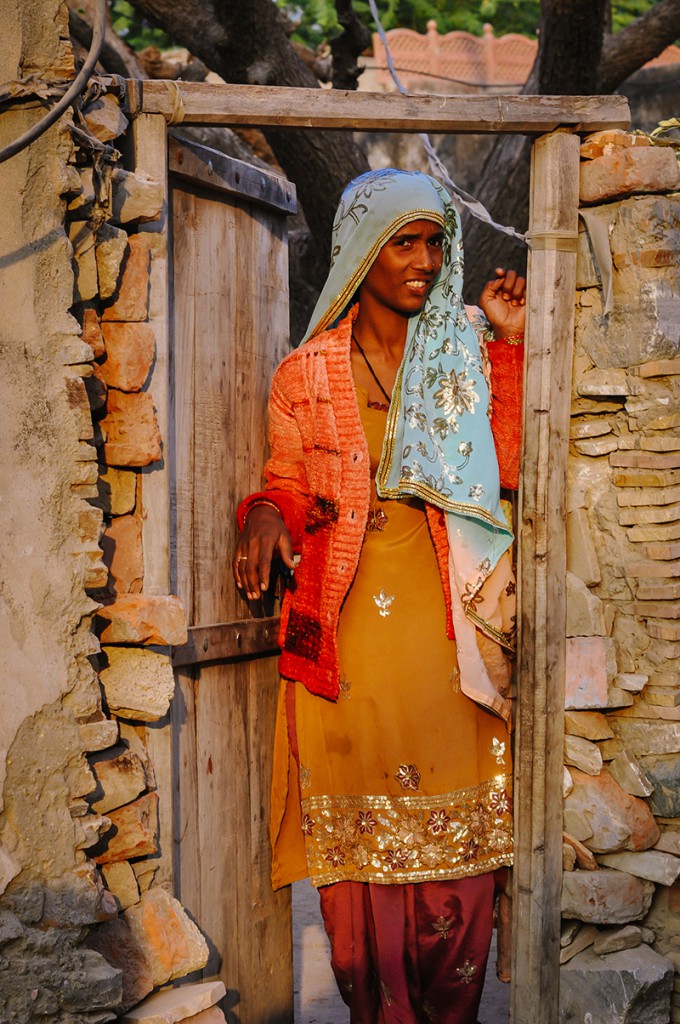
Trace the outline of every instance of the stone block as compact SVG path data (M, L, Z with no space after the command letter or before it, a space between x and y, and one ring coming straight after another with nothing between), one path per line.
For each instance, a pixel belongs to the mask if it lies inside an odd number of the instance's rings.
M101 546L104 560L109 569L110 577L108 590L112 593L120 595L141 592L144 569L141 522L132 515L116 517L106 529L101 540Z
M121 109L118 100L113 94L109 93L100 96L84 110L85 123L90 132L102 142L109 142L123 134L128 126L128 121Z
M91 307L88 307L83 310L82 336L83 342L89 345L92 350L94 359L100 359L105 353L104 339L102 333L99 318L95 309Z
M680 831L670 829L666 829L662 833L654 849L673 854L680 857Z
M598 775L602 769L602 757L597 745L584 738L566 734L564 742L564 756L565 764L572 766L589 775Z
M569 513L566 518L567 550L567 568L579 578L588 586L593 586L601 582L601 572L590 528L586 509L580 508Z
M650 674L649 679L650 687L654 689L663 688L670 688L674 689L680 686L680 672L674 671L662 672L654 672Z
M578 870L564 875L563 880L561 909L562 916L596 924L623 924L643 918L650 907L655 888L653 883L614 869L603 868L597 871Z
M92 814L86 814L75 821L76 836L75 849L88 849L96 845L99 841L102 834L107 832L111 826L110 818L104 816Z
M136 472L131 469L122 469L111 466L101 465L98 480L98 496L91 502L110 516L126 515L135 509L138 477Z
M131 722L119 720L121 741L129 752L134 753L142 763L145 771L147 786L150 789L156 788L156 782L154 769L145 740L148 731L145 725L136 725Z
M575 448L578 453L589 457L599 457L611 454L618 449L618 442L616 438L600 438L602 439L584 440L577 440L573 442Z
M674 595L667 600L637 600L634 604L634 608L637 614L644 616L650 616L665 619L680 619L680 605ZM670 585L667 590L672 593L674 585Z
M156 721L165 715L174 692L175 682L171 659L168 655L149 650L125 647L105 647L105 652L108 658L108 667L102 671L100 677L109 710L119 717L143 721Z
M635 721L630 719L613 717L611 722L615 735L622 745L638 758L643 758L650 755L671 754L680 752L680 723ZM641 760L645 772L649 772L647 765Z
M103 717L94 721L79 724L79 732L83 750L87 752L94 752L106 749L117 743L118 739L118 724L114 721Z
M571 871L576 869L576 854L574 849L567 843L563 841L562 848L562 867L563 871Z
M568 769L564 765L563 770L563 775L562 794L564 799L572 791L573 787L573 781L570 773Z
M652 559L670 560L677 559L680 555L680 542L671 543L649 544L643 548L644 557Z
M106 885L109 890L115 897L121 909L124 910L138 902L140 898L140 893L135 874L128 861L121 861L102 865L101 871Z
M594 925L586 924L577 931L572 941L567 945L560 949L559 960L560 964L568 963L575 956L592 945L598 934L598 928Z
M175 596L133 595L119 596L113 604L99 609L96 616L101 626L100 640L106 644L140 644L182 646L187 641L187 631L185 615L179 598Z
M606 634L602 602L596 595L592 594L584 582L578 576L568 571L566 575L567 589L567 600L566 604L567 616L567 637L603 636Z
M664 818L680 817L680 758L676 755L661 756L644 756L640 758L641 766L654 789L649 800L650 808L654 814ZM664 727L659 723L656 728Z
M680 876L680 858L672 854L652 849L643 851L631 852L623 852L600 855L598 861L608 867L623 871L658 884L669 886L673 885Z
M641 560L632 562L626 564L625 569L626 575L631 578L640 578L673 579L680 578L680 561L653 562Z
M673 979L673 971L670 962L643 944L634 950L629 949L599 957L592 948L583 951L560 969L559 1022L563 1024L589 1020L590 1024L668 1024L669 1005Z
M135 754L128 751L106 760L95 760L92 765L99 784L91 807L99 813L104 813L132 802L143 792L147 785L146 774L141 759Z
M680 518L680 504L676 503L670 505L630 508L620 508L619 513L619 523L624 526L637 525L645 525L661 523L670 523Z
M612 368L606 369L596 368L584 372L576 383L576 393L582 397L617 397L630 395L631 391L625 369Z
M128 237L125 231L105 222L97 231L96 256L99 295L102 300L110 298L117 290L121 267L128 247Z
M648 680L648 676L641 673L617 673L614 679L614 684L619 688L628 692L635 693L641 692Z
M563 835L563 844L567 845L573 850L576 862L579 868L586 870L598 870L598 865L594 855L585 845L573 836L565 832Z
M98 283L95 238L88 224L81 222L71 222L68 227L68 235L73 252L74 286L73 299L74 303L92 300L98 294Z
M593 835L592 829L586 817L578 810L565 805L563 813L563 820L565 833L583 843Z
M151 968L154 986L162 985L171 980L185 976L204 967L209 959L208 946L200 931L187 915L180 903L162 888L156 887L143 894L141 901L126 911L124 918L133 935L144 948Z
M647 629L649 636L655 639L674 642L680 641L680 623L662 619L653 619L651 618L647 620Z
M680 470L653 470L631 469L618 471L612 473L612 481L615 486L624 487L637 487L646 488L661 487L666 488L676 486L680 481Z
M156 792L145 794L133 803L112 811L108 815L114 828L104 837L100 847L92 851L96 863L102 864L156 854L158 850L158 796Z
M128 236L129 252L122 273L119 278L117 293L113 295L113 302L105 308L102 315L102 321L143 321L147 319L149 306L149 273L151 254L150 246L151 238L146 233Z
M155 341L152 327L147 323L130 323L106 322L101 324L106 346L106 359L95 366L95 375L108 386L126 392L134 392L141 391L149 375L155 355Z
M646 428L653 430L671 430L680 427L680 413L669 413L650 420L645 424Z
M21 872L21 866L4 846L0 845L0 896L5 892L10 882Z
M582 737L589 740L613 739L614 734L606 716L600 712L578 711L565 711L565 732L570 735Z
M629 467L645 469L675 469L680 467L680 453L659 453L640 451L618 451L610 455L609 462L612 467Z
M628 949L637 948L643 941L642 929L635 925L627 925L620 928L600 930L593 943L593 952L600 956Z
M148 960L144 946L131 931L123 916L91 930L88 937L88 945L102 955L111 967L118 969L121 973L123 986L122 997L122 1006L124 1010L137 1004L153 990L154 984L151 966Z
M680 689L672 689L668 687L660 687L648 686L645 690L644 698L647 703L658 706L669 707L677 707L680 703Z
M607 707L608 697L608 680L615 671L615 653L613 640L602 637L577 637L566 639L566 672L565 707L570 710L583 710Z
M593 159L611 153L618 147L629 148L637 146L643 146L648 147L652 144L648 137L643 135L635 135L620 129L608 129L593 133L586 137L580 148L580 159Z
M101 429L105 432L106 441L103 447L104 459L108 465L135 467L145 466L157 461L162 457L161 438L152 397L149 392L143 392L130 394L111 389L108 394L107 407L107 414L101 422Z
M628 148L616 147L606 155L582 163L580 169L580 199L582 203L591 204L619 196L673 190L680 184L680 170L672 149L657 147L636 147Z
M612 430L611 421L599 417L595 419L589 420L582 419L572 420L570 427L570 438L574 440L596 438L611 434ZM617 447L619 446L619 439L615 438Z
M216 1005L203 1011L193 1017L187 1020L186 1024L227 1024L224 1014Z
M670 358L651 361L647 362L636 367L637 373L644 378L662 377L680 374L680 359L676 358ZM677 443L678 439L671 439Z
M154 994L123 1016L123 1024L178 1024L189 1019L192 1024L202 1012L211 1008L226 995L225 985L220 981L212 981L196 984L190 984Z
M593 834L583 840L586 846L595 853L617 852L623 850L644 850L653 846L659 838L659 829L651 812L643 800L634 797L622 790L608 772L603 770L598 776L590 776L574 768L572 772L574 788L565 801L565 810L583 816Z
M114 168L112 175L112 213L115 220L120 223L126 223L132 221L145 222L159 219L162 211L164 197L162 185L142 171L132 172L126 171L121 168Z
M639 797L649 797L653 791L653 786L642 770L639 764L633 755L624 750L607 765L607 770L612 777L625 792L631 795Z
M677 540L680 536L680 523L672 522L674 523L652 524L631 527L628 533L628 537L631 542L643 542L660 543Z
M625 491L617 494L617 504L622 507L664 505L680 501L680 487L675 486L666 488L655 488L641 487ZM680 545L678 545L678 552L680 555ZM667 557L679 557L677 555Z

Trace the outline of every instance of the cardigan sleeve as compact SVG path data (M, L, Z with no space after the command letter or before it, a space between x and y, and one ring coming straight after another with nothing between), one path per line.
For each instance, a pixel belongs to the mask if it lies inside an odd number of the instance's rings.
M524 344L509 344L501 339L486 342L491 366L491 381L492 403L491 424L499 465L501 487L517 490L518 486L522 438L523 366Z
M275 373L272 383L268 409L268 420L270 456L264 469L265 489L250 495L241 502L237 510L238 529L243 529L248 512L260 502L271 503L278 509L290 534L295 554L300 552L309 501L302 440L291 400L287 395L286 378L290 371L288 362L284 361Z

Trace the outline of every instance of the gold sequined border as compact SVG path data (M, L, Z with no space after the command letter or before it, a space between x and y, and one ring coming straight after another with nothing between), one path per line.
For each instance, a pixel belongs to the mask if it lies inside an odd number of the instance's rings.
M480 874L512 863L513 824L510 775L501 774L477 786L453 793L438 795L324 797L308 797L302 800L302 825L310 874L313 884L319 886L342 880L389 883L461 878Z

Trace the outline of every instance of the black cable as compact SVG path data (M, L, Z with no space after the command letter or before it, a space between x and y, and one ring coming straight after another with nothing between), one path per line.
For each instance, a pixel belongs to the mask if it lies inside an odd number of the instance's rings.
M92 43L86 59L80 71L69 88L55 105L43 118L15 140L0 151L0 164L20 152L43 134L63 113L84 90L99 58L105 37L107 0L96 0L97 5L94 21Z

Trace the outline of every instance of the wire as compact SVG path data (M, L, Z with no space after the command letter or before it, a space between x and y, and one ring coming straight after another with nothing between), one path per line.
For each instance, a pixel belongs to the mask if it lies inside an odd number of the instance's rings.
M21 151L42 135L62 114L84 90L100 56L105 37L107 4L106 0L96 0L97 7L95 13L92 41L85 63L69 88L55 105L45 116L28 130L0 151L0 164Z

